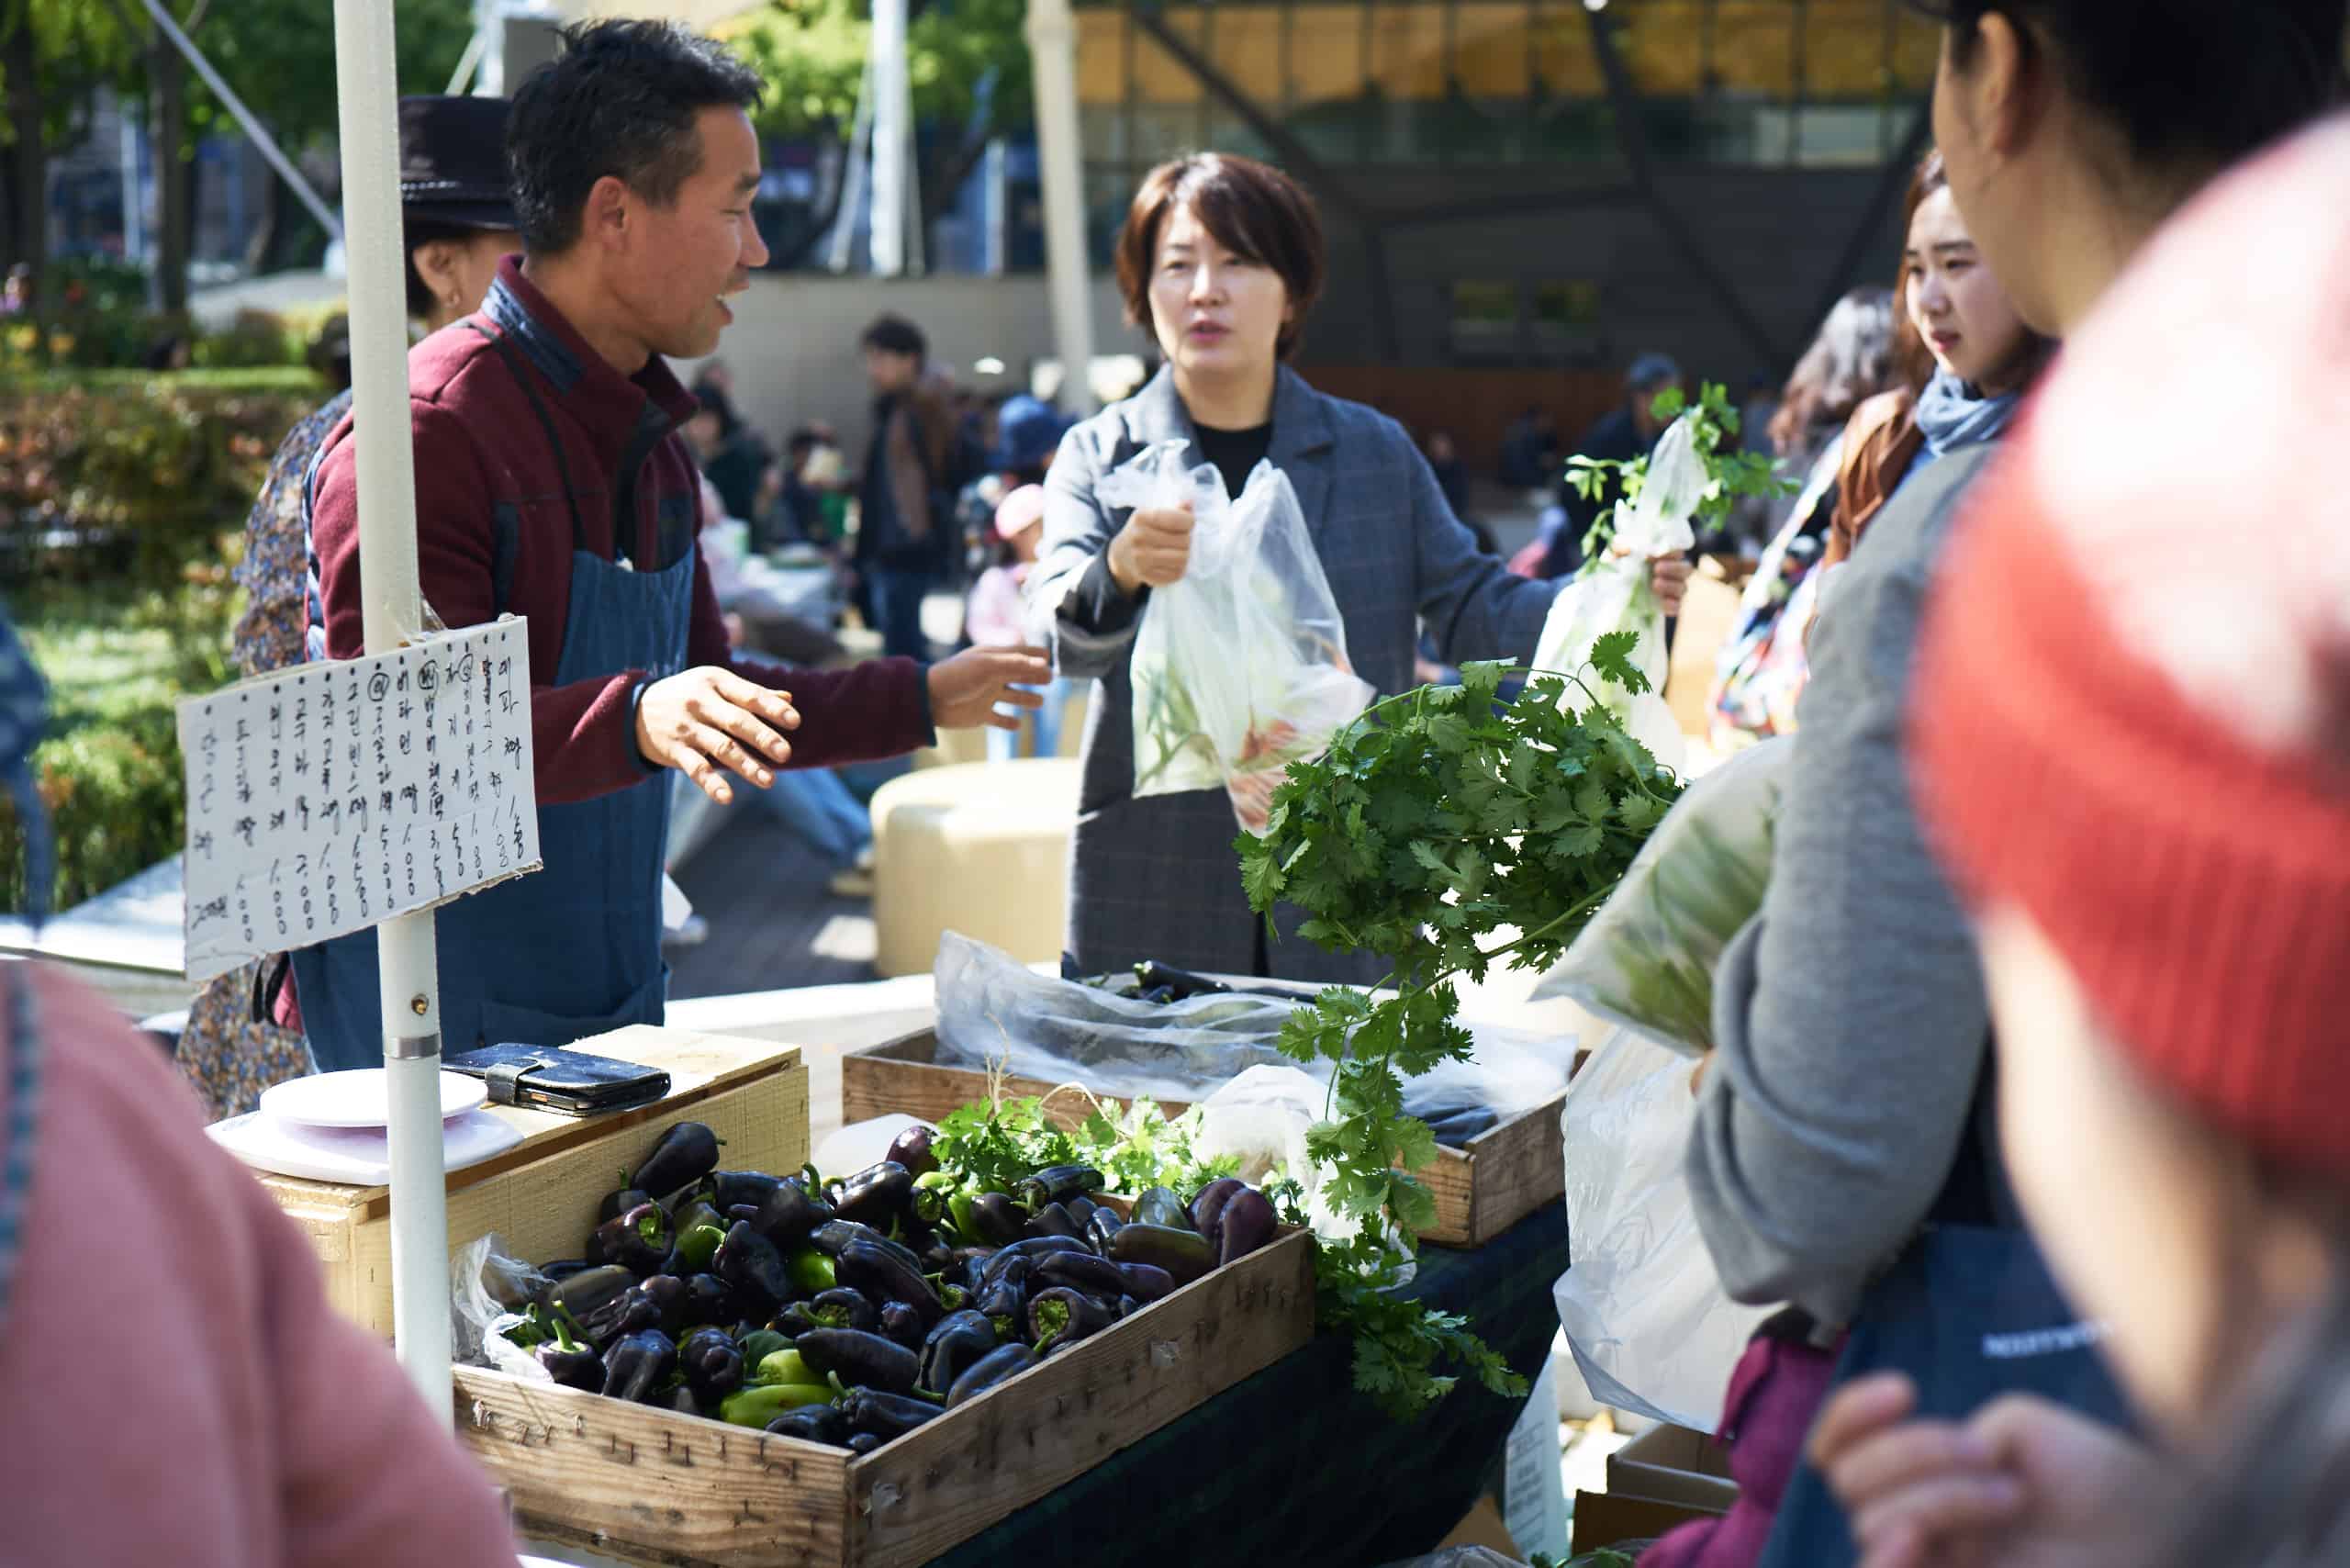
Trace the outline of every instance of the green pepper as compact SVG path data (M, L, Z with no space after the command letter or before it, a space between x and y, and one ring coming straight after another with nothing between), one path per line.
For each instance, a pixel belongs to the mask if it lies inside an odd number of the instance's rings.
M755 1429L764 1429L767 1423L793 1409L820 1405L829 1405L837 1395L830 1385L815 1383L754 1384L727 1396L719 1404L720 1417L725 1422Z
M770 1352L755 1363L752 1383L758 1385L775 1385L795 1383L821 1383L825 1380L809 1367L797 1350L788 1346L783 1349Z
M834 1260L812 1248L800 1248L789 1255L787 1265L791 1281L799 1289L811 1295L834 1289L838 1282Z
M678 1262L682 1272L698 1273L706 1271L725 1238L724 1230L710 1225L698 1225L682 1232L677 1244Z
M789 1350L791 1342L789 1338L777 1331L762 1328L739 1336L738 1341L747 1365L755 1371L765 1359L779 1350Z
M947 1204L947 1224L957 1237L967 1241L973 1239L975 1236L972 1226L972 1206L974 1194L965 1190L957 1190L950 1195Z
M934 1170L915 1179L911 1200L911 1208L915 1216L923 1222L934 1225L946 1213L959 1184L957 1178L944 1171Z

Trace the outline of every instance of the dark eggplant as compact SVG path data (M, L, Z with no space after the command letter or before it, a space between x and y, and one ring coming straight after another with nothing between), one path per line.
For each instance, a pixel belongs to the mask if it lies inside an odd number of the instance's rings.
M807 1406L769 1421L765 1430L769 1434L839 1447L845 1447L850 1436L846 1419L834 1406Z
M1080 1340L1112 1325L1117 1319L1115 1307L1080 1290L1057 1286L1031 1296L1026 1321L1029 1336L1041 1352L1058 1342Z
M940 1168L933 1148L936 1129L925 1125L915 1125L901 1131L893 1141L885 1156L885 1163L897 1163L917 1178L932 1173Z
M633 1289L637 1279L629 1270L614 1265L599 1265L566 1275L548 1292L547 1305L550 1310L564 1309L582 1323L605 1310L611 1303Z
M1015 1335L1024 1317L1028 1289L1034 1267L1032 1259L1017 1259L988 1282L973 1298L972 1308L987 1317L1000 1329L1000 1336Z
M871 1226L886 1233L893 1223L909 1215L914 1176L903 1166L886 1159L839 1182L837 1197L827 1192L834 1212L841 1219Z
M800 1335L793 1344L810 1368L819 1374L837 1374L843 1383L902 1394L913 1392L919 1373L919 1359L913 1350L875 1333L848 1329L819 1328Z
M537 1346L532 1353L555 1383L595 1394L603 1392L607 1373L601 1358L591 1346L573 1338L567 1317L557 1315L550 1323L555 1337Z
M990 1193L979 1195L970 1204L971 1222L978 1240L994 1247L1007 1246L1027 1235L1024 1216L1006 1194Z
M1165 1271L1181 1287L1203 1276L1215 1265L1212 1248L1207 1239L1192 1230L1136 1223L1125 1226L1112 1238L1109 1257L1117 1263L1147 1263Z
M934 1235L927 1245L918 1250L917 1256L924 1274L949 1276L958 1271L957 1249L945 1237Z
M843 1445L853 1454L860 1457L873 1453L884 1445L884 1439L873 1432L856 1432L851 1434Z
M1278 1222L1270 1203L1256 1189L1245 1187L1227 1200L1217 1215L1213 1239L1217 1267L1227 1265L1268 1244L1272 1239Z
M1179 1195L1164 1186L1154 1186L1146 1190L1136 1202L1132 1215L1132 1222L1169 1227L1184 1227L1190 1225L1189 1211Z
M1248 1190L1246 1183L1236 1178L1222 1178L1208 1183L1193 1199L1188 1212L1188 1224L1203 1238L1213 1239L1216 1233L1216 1223L1225 1204L1238 1193Z
M1090 1250L1083 1242L1071 1238L1048 1236L1024 1238L996 1249L980 1279L982 1287L990 1283L1016 1260L1026 1259L1032 1261L1049 1252Z
M1035 1278L1046 1287L1071 1287L1113 1299L1129 1289L1117 1264L1087 1252L1058 1252L1038 1259L1035 1270Z
M688 1335L677 1348L677 1356L688 1385L703 1405L712 1405L743 1386L747 1371L741 1348L724 1330L704 1327Z
M804 1244L811 1232L834 1219L834 1212L820 1195L812 1194L796 1179L787 1179L763 1202L753 1222L754 1227L780 1249L789 1249Z
M597 1219L598 1226L603 1225L643 1204L658 1201L655 1195L632 1184L607 1194L599 1203Z
M631 1185L662 1198L699 1182L715 1171L722 1142L709 1126L691 1121L674 1124L660 1138L631 1181Z
M677 1414L700 1417L709 1416L710 1408L688 1383L678 1383L673 1387L653 1396L645 1402L656 1407Z
M685 1329L690 1293L685 1281L671 1274L655 1274L642 1281L636 1289L659 1313L658 1327L674 1338Z
M931 1331L921 1348L918 1389L944 1395L962 1372L998 1347L998 1336L992 1323L981 1313L966 1309L943 1319Z
M968 1291L975 1291L980 1282L988 1262L993 1255L993 1249L983 1248L962 1248L955 1250L951 1267L939 1272L944 1274L947 1282L959 1286Z
M808 1238L808 1244L829 1256L836 1257L852 1241L862 1239L870 1241L897 1253L908 1266L920 1271L920 1259L913 1249L890 1238L885 1233L867 1225L844 1219L836 1219L816 1228Z
M1121 1321L1141 1310L1145 1304L1138 1301L1131 1295L1121 1296L1116 1305L1117 1316Z
M607 1351L604 1361L606 1373L605 1394L612 1398L641 1402L659 1388L677 1365L677 1346L669 1337L655 1328L626 1335Z
M818 1294L803 1305L814 1327L842 1327L868 1332L878 1331L878 1306L860 1292L845 1287L836 1287Z
M663 1313L660 1304L639 1288L633 1286L579 1321L589 1340L600 1351L606 1350L626 1337L661 1327Z
M860 1238L843 1249L835 1262L841 1282L862 1293L877 1303L892 1302L902 1304L919 1315L923 1334L945 1315L937 1294L919 1271L906 1268L902 1260L888 1250Z
M1105 1205L1095 1207L1085 1226L1085 1238L1097 1253L1106 1254L1110 1238L1125 1223L1116 1212Z
M1173 1278L1163 1269L1145 1263L1121 1263L1116 1266L1124 1284L1125 1293L1146 1304L1155 1302L1172 1293L1176 1287Z
M941 1413L941 1406L918 1398L867 1388L853 1388L839 1403L840 1410L856 1434L875 1436L886 1442L906 1434Z
M889 1301L880 1307L878 1331L884 1337L909 1349L919 1350L923 1342L926 1330L921 1315L912 1306L901 1302Z
M780 1184L780 1179L761 1171L713 1171L707 1181L711 1190L707 1200L723 1215L741 1204L759 1208Z
M1032 1214L1048 1204L1063 1203L1067 1199L1102 1191L1107 1183L1103 1173L1095 1168L1079 1163L1048 1168L1018 1182L1012 1196Z
M688 1327L706 1326L727 1327L740 1320L743 1316L737 1294L722 1281L711 1274L700 1273L687 1278L684 1319Z
M733 1225L713 1260L712 1272L745 1298L746 1303L762 1302L778 1305L793 1300L796 1294L785 1260L776 1247L746 1223L738 1221Z
M1082 1233L1078 1224L1060 1203L1053 1202L1044 1205L1029 1217L1026 1227L1028 1237L1058 1237L1082 1242Z
M598 1263L621 1265L640 1275L655 1273L663 1267L677 1239L670 1215L648 1200L599 1225L588 1238L588 1256Z
M1086 1233L1093 1215L1099 1211L1100 1205L1088 1197L1080 1195L1062 1201L1062 1205L1077 1226L1080 1236Z
M1197 996L1228 994L1234 990L1231 986L1193 972L1178 969L1152 960L1144 960L1134 966L1137 986L1144 991L1165 990L1169 1002L1188 1000Z
M597 1267L583 1258L558 1260L541 1266L538 1271L546 1285L540 1292L538 1305L546 1305L544 1298L553 1286Z
M946 1396L946 1407L951 1410L1035 1365L1039 1358L1027 1344L1014 1341L1002 1346L968 1367L953 1384Z

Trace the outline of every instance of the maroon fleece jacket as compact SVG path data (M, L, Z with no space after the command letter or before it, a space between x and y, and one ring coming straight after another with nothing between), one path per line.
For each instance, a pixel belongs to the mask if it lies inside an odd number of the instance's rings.
M537 798L543 806L588 800L644 780L648 768L635 746L633 709L643 670L553 685L565 637L574 547L569 496L578 503L589 551L612 559L616 516L626 519L624 552L640 570L662 569L689 549L697 554L687 667L717 665L792 695L803 722L791 735L793 767L824 766L898 756L934 741L923 666L907 658L871 661L840 672L792 669L732 650L699 542L701 516L698 471L677 429L697 404L660 358L629 377L603 360L522 274L520 257L508 257L476 323L505 337L518 352L563 441L560 465L531 402L500 351L467 323L431 335L409 354L421 592L445 625L463 628L509 611L529 618ZM312 527L330 658L352 658L364 653L354 455L348 417L330 436L317 478Z

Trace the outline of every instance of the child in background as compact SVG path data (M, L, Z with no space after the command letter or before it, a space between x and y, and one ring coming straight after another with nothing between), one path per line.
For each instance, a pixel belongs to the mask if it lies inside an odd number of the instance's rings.
M998 543L998 560L976 582L966 601L966 634L978 646L1019 646L1031 641L1024 633L1026 580L1037 557L1043 532L1044 489L1031 483L1008 493L995 510L994 530ZM1031 743L1025 755L1041 757L1058 756L1063 711L1075 682L1058 678L1044 692L1046 703L1020 731L988 730L990 761L1012 760L1021 755L1024 738Z

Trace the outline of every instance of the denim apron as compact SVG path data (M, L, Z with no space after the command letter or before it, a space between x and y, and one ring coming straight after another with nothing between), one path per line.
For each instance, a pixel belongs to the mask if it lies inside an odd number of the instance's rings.
M450 1052L504 1043L557 1047L625 1025L663 1021L668 969L661 956L661 902L670 799L666 770L594 800L537 808L543 869L443 905L436 913L442 1037ZM663 570L637 571L589 550L559 433L520 357L504 337L467 322L498 348L533 406L553 452L572 515L574 547L565 637L552 685L563 686L640 668L657 680L684 667L691 614L696 553L689 547ZM379 1065L384 1054L377 942L369 929L297 952L291 957L303 1022L319 1071ZM632 484L615 487L615 550L636 537Z

